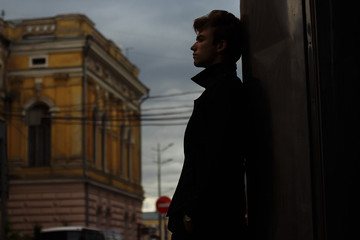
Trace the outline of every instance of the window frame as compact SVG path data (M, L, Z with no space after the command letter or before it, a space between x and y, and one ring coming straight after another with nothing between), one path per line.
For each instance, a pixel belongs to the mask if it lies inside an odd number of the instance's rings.
M48 67L48 55L37 55L33 56L30 56L29 59L29 67L32 68L41 68ZM37 59L41 59L43 58L45 59L45 63L41 64L34 64L34 60Z

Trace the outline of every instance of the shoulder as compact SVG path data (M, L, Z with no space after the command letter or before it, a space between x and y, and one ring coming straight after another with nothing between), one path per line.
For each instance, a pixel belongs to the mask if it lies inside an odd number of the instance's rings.
M243 84L241 80L241 79L236 76L228 76L221 79L214 84L209 90L213 94L215 94L215 96L220 96L224 95L230 97L229 95L236 95L241 94L244 90Z

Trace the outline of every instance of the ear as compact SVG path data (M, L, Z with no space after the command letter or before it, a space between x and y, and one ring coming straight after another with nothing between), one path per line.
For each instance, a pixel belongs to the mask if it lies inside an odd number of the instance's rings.
M227 47L227 41L225 40L220 40L218 44L217 42L217 52L220 53L224 51Z

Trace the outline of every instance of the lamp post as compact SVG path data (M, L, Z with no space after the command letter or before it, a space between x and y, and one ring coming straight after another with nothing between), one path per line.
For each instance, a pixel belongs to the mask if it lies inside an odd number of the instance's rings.
M158 175L157 174L158 182L158 196L160 199L161 195L161 165L166 163L172 161L172 159L167 159L163 161L161 159L161 153L165 151L169 148L175 144L173 143L171 143L166 146L162 148L161 147L159 142L156 149L152 149L155 150L157 153L157 159ZM159 212L159 229L160 239L163 240L164 234L164 230L162 222L162 216Z
M172 161L172 159L167 159L163 161L161 159L161 153L165 151L169 148L175 144L171 143L169 144L163 148L162 149L159 142L157 145L157 149L152 149L156 151L157 151L157 161L156 161L158 169L158 175L157 173L158 181L158 197L161 197L161 165L166 163Z

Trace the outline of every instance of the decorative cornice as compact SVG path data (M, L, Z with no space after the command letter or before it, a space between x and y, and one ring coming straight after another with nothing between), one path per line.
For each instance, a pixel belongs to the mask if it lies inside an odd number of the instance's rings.
M8 75L10 77L28 77L26 78L33 77L38 77L53 76L56 74L68 74L70 78L71 77L79 77L83 76L83 71L82 67L66 67L62 68L53 68L33 69L28 69L13 71L9 72Z
M131 102L131 101L121 94L121 92L117 90L112 86L107 83L100 78L94 73L90 71L87 71L87 75L94 81L103 89L104 89L112 94L117 98L118 98L127 103L127 105L131 107L132 109L136 111L140 111L139 106Z
M132 69L131 68L130 70L128 66L123 65L105 51L102 47L97 44L92 44L91 46L91 50L99 57L105 62L121 76L122 76L123 80L127 82L127 85L129 85L133 87L136 91L142 95L146 95L148 93L149 89L142 84L137 78L138 71L136 67L134 65Z
M49 185L54 184L52 185L61 184L84 184L86 183L93 186L112 191L122 195L143 201L144 197L142 194L138 194L132 193L128 191L123 190L116 187L111 186L89 179L37 179L29 180L31 179L22 180L16 179L18 180L9 180L9 185L41 185L45 184Z

